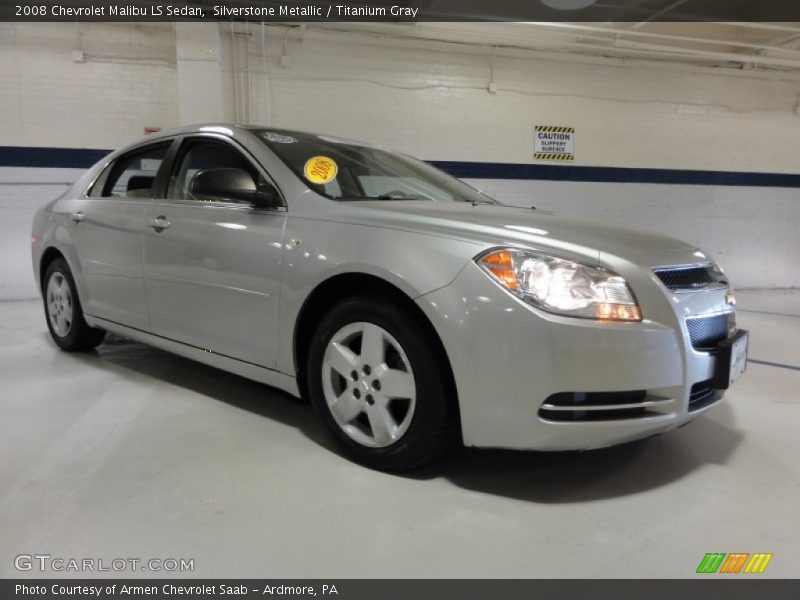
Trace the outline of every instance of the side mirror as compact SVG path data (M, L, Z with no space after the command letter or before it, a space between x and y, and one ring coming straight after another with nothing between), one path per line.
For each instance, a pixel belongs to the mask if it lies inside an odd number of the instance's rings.
M240 201L248 203L258 207L275 207L279 201L278 191L266 181L258 185L247 171L237 168L218 168L202 170L196 173L190 182L190 191L192 195L201 198L207 198Z
M255 207L264 208L274 208L281 205L281 201L280 196L276 188L268 182L264 181L257 186L257 190L250 200Z

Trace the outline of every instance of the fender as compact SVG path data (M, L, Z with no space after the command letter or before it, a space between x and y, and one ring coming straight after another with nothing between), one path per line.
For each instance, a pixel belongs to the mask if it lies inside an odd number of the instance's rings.
M480 251L481 245L466 241L448 244L451 252L442 252L440 241L434 236L390 229L385 229L367 245L352 243L356 236L355 231L366 226L353 223L338 223L334 226L329 222L304 218L292 218L291 214L287 221L284 246L280 308L281 333L278 368L285 373L294 374L293 344L296 322L306 300L319 285L337 275L354 273L374 276L398 288L412 300L449 284L469 261L467 257Z

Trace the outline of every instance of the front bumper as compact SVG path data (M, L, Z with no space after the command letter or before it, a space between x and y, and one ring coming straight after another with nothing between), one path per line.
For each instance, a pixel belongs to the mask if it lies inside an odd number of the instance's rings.
M645 286L649 291L638 295L646 318L640 323L605 322L556 316L535 309L495 284L475 265L470 263L450 285L416 299L436 327L448 354L457 387L464 444L472 446L546 450L576 450L598 448L643 438L679 427L714 406L722 398L722 391L712 389L698 402L698 393L715 374L715 355L694 350L683 327L679 299L671 297L654 282ZM625 418L562 421L542 417L541 408L555 395L630 391L646 391L646 397L640 400L635 418L624 412ZM717 309L724 300L724 292L692 297L693 311Z

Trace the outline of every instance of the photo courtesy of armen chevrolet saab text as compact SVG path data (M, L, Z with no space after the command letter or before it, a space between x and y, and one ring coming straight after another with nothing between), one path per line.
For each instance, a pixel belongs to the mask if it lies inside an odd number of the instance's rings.
M680 427L717 404L747 363L748 334L736 326L734 295L722 269L698 248L664 237L525 208L508 207L422 161L366 143L303 132L210 123L161 132L107 156L35 216L32 235L33 268L42 293L47 325L56 344L66 351L90 350L113 332L264 383L309 400L332 435L355 460L377 469L405 470L427 463L454 445L557 451L594 449L644 438Z

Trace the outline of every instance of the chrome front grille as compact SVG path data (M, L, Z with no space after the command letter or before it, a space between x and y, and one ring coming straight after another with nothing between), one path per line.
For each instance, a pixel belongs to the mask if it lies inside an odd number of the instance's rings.
M652 270L656 275L669 290L677 292L694 291L702 291L710 289L718 289L726 287L728 283L727 279L711 265L701 265L699 266L685 266L656 268Z
M715 348L718 343L728 338L729 334L735 329L735 313L728 313L706 316L691 317L686 319L686 324L692 346L696 349L701 350L707 350Z

